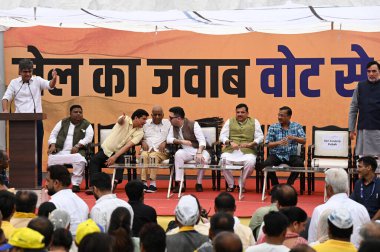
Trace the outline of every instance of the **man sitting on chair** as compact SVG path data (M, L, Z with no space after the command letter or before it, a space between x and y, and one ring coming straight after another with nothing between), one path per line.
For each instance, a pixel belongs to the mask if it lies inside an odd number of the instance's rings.
M292 111L290 107L284 106L279 109L278 118L278 123L273 124L269 127L265 142L269 149L269 156L263 163L261 168L276 166L282 164L286 164L292 167L304 167L304 159L297 155L298 144L306 144L306 139L305 132L300 124L290 121L292 115ZM299 174L298 172L291 172L286 184L293 185ZM268 176L271 180L272 185L276 185L279 184L278 179L275 172L268 172Z
M221 131L219 139L226 146L223 150L222 159L225 158L227 164L232 164L235 162L243 162L244 168L243 174L241 180L242 191L245 192L245 183L247 178L252 174L256 161L256 146L262 142L264 137L258 120L249 117L248 108L247 104L238 104L236 107L236 116L231 118L226 121ZM223 174L226 179L228 186L227 191L230 192L234 191L234 179L230 170L223 170Z
M166 151L166 139L171 125L169 119L163 119L164 115L163 111L161 106L154 106L152 109L152 119L148 119L146 124L143 127L144 133L144 137L142 142L142 146L143 152L141 153L141 157L144 163L150 163L150 158L154 158L155 163L158 164L165 160L169 158ZM148 188L146 176L148 168L143 168L141 171L141 179L144 184L144 191L149 193L157 191L156 182L156 177L157 169L153 168L149 169L150 173L150 184Z
M71 180L73 192L79 192L86 163L85 154L86 145L92 142L94 133L91 124L83 118L83 111L81 105L74 105L70 107L70 117L61 120L56 124L51 133L48 142L49 146L48 155L48 166L60 164L71 164L73 167L73 174Z
M100 150L92 158L90 162L89 173L90 171L90 179L95 173L101 172L102 168L110 166L115 164L116 160L125 153L131 148L142 140L143 136L143 131L142 127L146 122L148 116L149 116L148 112L142 109L138 109L132 114L131 118L124 114L118 118L118 121L112 129L110 134L106 138L102 144ZM115 178L118 183L121 183L123 178L123 169L117 169L116 171ZM88 190L86 190L86 194L93 194L92 186ZM90 180L90 186L92 184L91 179Z
M179 183L184 172L181 168L184 164L184 163L195 159L199 163L207 163L210 159L210 155L205 149L206 145L206 141L200 126L197 122L191 121L185 118L185 113L182 107L173 107L169 109L169 119L172 125L169 131L167 139L167 144L177 144L181 145L182 149L178 150L175 154L175 177L176 185L173 190L174 194L179 192ZM205 170L199 169L195 188L197 192L203 191L202 182L204 171ZM181 190L184 191L185 187Z

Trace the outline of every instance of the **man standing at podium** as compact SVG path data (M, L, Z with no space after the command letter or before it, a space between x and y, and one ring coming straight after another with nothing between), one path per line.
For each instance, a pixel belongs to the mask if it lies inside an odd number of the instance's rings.
M2 99L2 104L3 112L7 113L11 112L11 108L8 108L13 99L16 108L15 113L42 113L42 109L41 94L42 90L47 89L51 90L55 87L57 79L57 73L54 68L52 72L52 79L49 81L37 76L32 76L33 72L33 62L29 59L22 59L19 63L19 72L20 76L11 81ZM37 162L38 176L37 180L38 186L42 186L42 153L43 135L44 133L42 120L37 120Z

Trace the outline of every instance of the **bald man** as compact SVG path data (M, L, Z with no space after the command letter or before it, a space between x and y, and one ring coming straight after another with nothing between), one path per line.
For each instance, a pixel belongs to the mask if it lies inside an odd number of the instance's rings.
M239 237L239 236L232 232L224 231L223 231L216 236L213 241L213 245L214 249L213 251L218 252L242 252L243 248L242 243Z
M164 115L163 110L161 106L156 105L152 109L151 115L152 119L148 119L146 124L143 126L144 136L142 143L142 150L141 156L144 163L145 164L149 163L152 159L157 165L169 157L166 150L166 140L171 124L168 119L163 119ZM156 181L156 177L157 169L153 169L143 168L141 172L141 179L144 184L144 191L151 193L157 191ZM149 178L150 182L149 188L147 181L147 170L151 174Z

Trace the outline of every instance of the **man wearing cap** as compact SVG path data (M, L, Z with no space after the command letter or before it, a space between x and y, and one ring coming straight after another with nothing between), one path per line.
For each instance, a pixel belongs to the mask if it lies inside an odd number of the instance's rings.
M236 116L228 119L225 123L221 131L219 139L226 147L223 150L221 158L225 158L227 164L232 164L235 162L244 162L244 170L241 178L242 190L245 193L245 184L246 180L253 172L256 162L256 147L262 142L264 137L259 121L250 117L249 118L248 107L246 104L238 104L236 107ZM228 185L227 192L233 192L235 187L234 183L234 179L231 171L223 169L223 173Z
M345 170L340 168L331 168L325 172L325 188L328 199L324 204L318 206L314 209L310 223L308 234L308 241L309 243L317 241L317 232L319 220L323 212L327 209L332 209L332 210L340 208L343 206L355 217L353 220L354 228L351 237L351 242L358 248L360 244L360 237L359 232L362 225L370 221L370 218L367 209L362 205L349 198L347 194L349 190L348 183L348 178L347 174Z
M46 251L45 249L44 236L40 234L40 233L36 231L26 227L22 227L24 228L19 228L14 231L6 244L0 246L0 251L4 251L8 250L13 251L22 252L25 250L36 252L42 252Z
M363 205L367 209L371 219L374 220L380 219L380 178L377 177L375 173L378 165L377 161L374 157L370 156L364 156L358 159L358 167L357 169L360 179L356 181L353 192L350 197L350 198Z
M202 245L203 243L208 241L208 237L199 233L195 231L194 226L198 221L200 217L199 208L196 199L190 195L185 196L181 197L175 210L175 219L179 227L179 233L167 236L166 241L167 248L167 252L175 252L179 251L184 252L192 252Z
M313 247L317 252L339 252L343 251L348 252L353 252L357 251L353 243L350 242L350 238L353 231L353 220L349 211L343 208L339 208L332 211L328 217L328 229L329 239L323 243L318 244Z
M55 230L59 228L61 228L69 230L70 224L70 216L67 212L67 211L60 209L56 209L52 211L48 218L50 218L49 219L53 225Z
M94 220L90 219L87 220L83 222L78 225L77 232L75 238L75 242L76 246L79 246L80 243L84 237L90 234L95 233L101 233L103 230L97 224Z

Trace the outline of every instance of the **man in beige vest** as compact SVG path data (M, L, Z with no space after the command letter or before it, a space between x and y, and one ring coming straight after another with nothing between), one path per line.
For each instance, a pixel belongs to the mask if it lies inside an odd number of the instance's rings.
M256 146L262 142L264 137L258 120L249 117L248 108L247 104L238 104L236 107L236 116L227 120L224 125L221 131L219 140L226 146L223 150L222 159L226 159L226 164L231 164L239 162L243 162L244 168L243 174L241 180L242 191L245 192L245 184L246 180L253 172L256 162ZM223 174L228 184L227 192L232 192L234 189L234 179L231 171L223 170Z
M169 133L167 139L167 144L176 144L181 145L181 149L178 150L175 154L175 170L176 174L175 177L176 185L172 192L177 193L179 190L179 181L180 181L184 171L178 168L183 167L184 163L191 160L195 160L199 163L208 163L210 159L210 155L205 149L206 145L206 141L200 126L197 122L188 120L185 116L184 108L178 107L173 107L169 109L169 119L172 125L170 128ZM204 170L199 169L197 178L196 187L195 187L197 192L203 191L202 185L202 181ZM184 191L185 187L181 190Z

